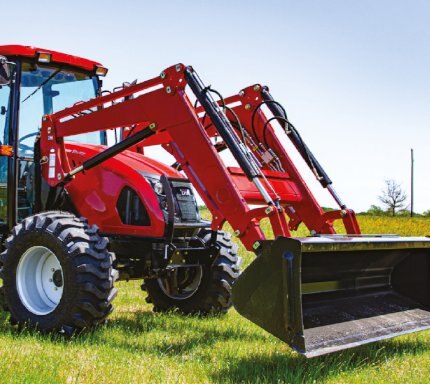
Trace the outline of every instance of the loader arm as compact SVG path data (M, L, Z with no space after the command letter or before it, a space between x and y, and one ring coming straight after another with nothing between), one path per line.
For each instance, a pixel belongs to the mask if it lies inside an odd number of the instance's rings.
M95 159L90 159L75 169L70 165L64 143L67 136L128 126L138 124L146 133L133 140L133 134L129 138L130 147L144 138L168 135L169 141L165 146L177 160L213 215L212 229L217 230L228 220L248 250L254 250L265 237L259 226L259 221L266 216L270 219L275 236L290 236L284 209L273 201L260 178L259 169L250 160L237 138L230 123L191 67L177 65L164 70L161 76L126 88L117 92L79 104L52 115L44 116L41 131L42 171L42 175L51 187L73 182L73 175L90 168L126 149L123 143L119 143L115 148L109 148ZM251 208L238 189L231 175L214 147L185 91L186 84L190 87L203 106L243 170L248 180L253 183L263 198L265 207ZM93 113L81 114L85 110Z
M236 118L239 120L249 146L262 166L276 191L282 196L282 189L272 182L275 176L282 180L282 188L289 184L292 188L297 190L299 198L285 198L283 204L290 219L289 224L289 230L297 230L299 225L303 222L312 234L334 234L333 221L342 220L347 234L357 234L361 233L354 211L347 208L335 191L329 177L301 138L297 131L288 131L288 119L284 117L285 111L271 96L267 87L256 84L242 90L236 95L223 99L227 110L227 115L233 123ZM324 212L307 185L276 133L273 126L277 121L285 131L284 135L290 139L309 167L323 187L328 189L340 209L328 212ZM266 104L272 115L268 117L260 108ZM218 133L215 128L207 132L213 137ZM240 136L241 134L237 126L236 131ZM202 108L196 110L201 113Z

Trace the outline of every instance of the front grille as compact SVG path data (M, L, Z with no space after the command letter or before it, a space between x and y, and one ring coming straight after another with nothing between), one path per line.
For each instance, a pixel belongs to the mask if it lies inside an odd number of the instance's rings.
M200 217L196 200L190 182L171 181L172 190L177 206L175 210L175 216L180 219L181 222L196 222L200 221Z

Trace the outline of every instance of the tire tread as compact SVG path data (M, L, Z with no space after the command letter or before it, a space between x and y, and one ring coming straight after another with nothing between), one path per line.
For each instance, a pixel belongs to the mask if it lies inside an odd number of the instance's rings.
M69 258L73 259L74 266L76 273L76 294L70 306L63 306L62 313L58 313L58 319L52 322L52 326L45 326L39 330L46 331L58 330L63 333L70 334L85 328L92 328L104 322L113 309L112 303L117 293L114 283L118 277L118 272L111 266L116 256L107 250L108 240L98 234L98 227L88 225L88 221L84 218L79 218L69 212L55 211L48 211L25 218L22 223L14 227L10 235L5 242L6 250L0 254L1 269L0 273L3 277L8 273L15 273L7 268L14 248L17 244L26 240L26 235L30 233L47 233L56 238ZM18 308L8 297L8 287L4 288L6 306L11 313L10 320L20 325L27 323L32 319L26 319L24 314L18 312ZM34 326L39 326L35 322Z

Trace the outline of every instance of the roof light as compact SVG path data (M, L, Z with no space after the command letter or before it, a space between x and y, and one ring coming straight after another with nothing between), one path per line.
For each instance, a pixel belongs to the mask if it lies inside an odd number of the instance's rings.
M107 68L100 66L96 65L95 68L95 74L98 76L104 76L102 77L106 76L107 72L108 72L108 68Z
M37 61L41 63L50 63L52 59L52 55L51 53L43 52L39 52L41 51L37 52Z

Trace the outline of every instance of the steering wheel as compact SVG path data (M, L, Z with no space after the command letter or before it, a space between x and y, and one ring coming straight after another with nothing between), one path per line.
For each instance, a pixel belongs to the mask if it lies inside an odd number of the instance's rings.
M34 151L34 147L32 147L22 143L22 141L23 141L31 137L39 135L38 134L38 132L34 132L21 137L18 141L18 148L24 151Z

